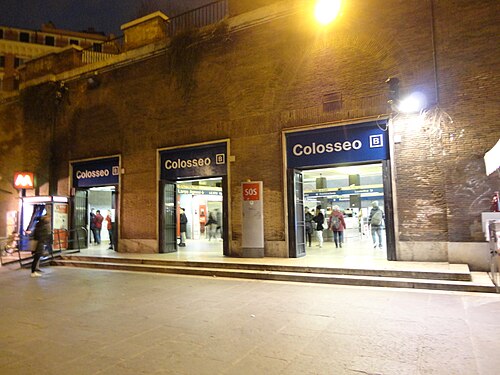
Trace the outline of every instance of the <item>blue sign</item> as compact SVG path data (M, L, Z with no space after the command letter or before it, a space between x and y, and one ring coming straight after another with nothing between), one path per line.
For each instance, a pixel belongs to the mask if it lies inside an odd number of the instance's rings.
M161 180L173 181L184 178L196 178L216 176L222 176L227 174L227 146L225 142L194 147L179 148L160 151L160 166L161 170L160 175Z
M73 187L77 188L88 187L92 187L113 185L117 185L119 181L120 170L118 157L113 157L111 158L106 158L93 160L89 161L72 163L73 171Z
M322 197L347 195L368 194L383 194L384 191L383 188L358 188L360 189L333 190L329 190L318 192L308 192L304 193L304 196L311 197Z
M296 132L286 134L287 164L288 168L296 168L320 166L326 165L348 163L385 160L389 158L388 133L380 128L387 126L385 121L372 122L324 128L315 130Z

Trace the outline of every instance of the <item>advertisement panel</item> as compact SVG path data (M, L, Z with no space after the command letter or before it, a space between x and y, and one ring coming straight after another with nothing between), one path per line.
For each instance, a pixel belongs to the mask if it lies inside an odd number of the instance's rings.
M338 126L306 131L295 132L286 134L287 168L294 168L313 167L334 164L352 163L385 160L389 158L388 136L385 121L381 120L364 123Z
M226 143L217 143L201 146L172 149L160 151L160 169L161 167L160 178L163 180L174 181L180 178L198 178L214 176L222 176L227 174L227 147Z
M63 250L68 248L68 203L53 203L53 209L52 222L54 234L53 243L53 250Z
M120 170L118 157L112 157L110 158L104 158L81 162L72 163L73 173L73 187L78 188L102 186L115 185L119 184L119 178Z

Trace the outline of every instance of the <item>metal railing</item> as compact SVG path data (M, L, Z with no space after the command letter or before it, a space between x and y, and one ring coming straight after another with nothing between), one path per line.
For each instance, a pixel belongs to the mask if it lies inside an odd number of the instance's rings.
M205 5L169 18L167 28L169 37L172 37L180 32L192 29L204 27L218 22L227 17L229 13L228 0L220 0Z
M228 16L229 12L228 0L218 0L169 18L167 24L167 36L172 37L181 32L191 29L201 28L221 21ZM124 42L124 37L123 35L98 44L95 44L82 50L82 62L85 64L91 64L107 60L123 52Z
M42 255L41 262L53 261L55 257L71 253L77 253L81 251L80 240L86 238L86 228L82 227L80 228L68 230L64 229L57 229L52 231L53 235L53 245ZM21 256L21 252L26 253L26 251L21 251L18 249L17 251L19 255L18 260L21 268L30 267L33 259L32 254L26 257ZM73 243L77 246L71 248ZM81 233L83 230L84 234ZM74 234L74 236L70 235Z
M120 54L123 50L124 36L121 36L114 38L98 44L95 44L89 47L82 50L82 62L86 64L90 64L106 60L112 57Z

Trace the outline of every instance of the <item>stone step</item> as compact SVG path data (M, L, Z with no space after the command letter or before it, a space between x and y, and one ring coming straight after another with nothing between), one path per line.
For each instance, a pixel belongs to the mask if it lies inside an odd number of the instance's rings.
M264 271L312 273L363 276L404 278L463 281L471 281L471 274L468 266L465 264L450 265L450 269L430 270L417 270L370 268L320 267L314 267L253 263L223 262L193 261L166 260L156 259L134 258L79 255L63 255L61 259L68 260L75 260L91 262L108 262L124 264L136 264L166 266L236 269Z
M486 273L475 273L475 280L471 273L471 281L464 281L436 279L426 279L406 277L398 277L363 275L302 272L287 270L265 270L212 267L192 266L187 266L170 264L176 262L159 262L163 264L144 264L136 259L132 262L123 262L123 259L113 258L108 258L104 261L75 259L76 257L69 257L72 259L57 259L53 261L53 265L61 266L126 271L189 275L194 276L222 277L282 281L332 284L362 286L390 287L399 288L425 289L455 291L496 293L496 289ZM229 266L233 263L225 264Z

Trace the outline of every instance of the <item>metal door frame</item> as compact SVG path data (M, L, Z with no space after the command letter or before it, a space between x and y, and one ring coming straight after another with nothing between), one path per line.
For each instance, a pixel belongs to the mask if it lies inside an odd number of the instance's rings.
M306 236L305 229L304 206L303 183L303 175L301 170L293 169L289 169L287 172L288 215L289 219L288 224L289 252L289 258L296 258L306 256ZM300 176L300 182L297 181L297 176ZM302 231L302 240L300 237L300 231ZM300 188L297 189L298 183L300 183ZM295 218L292 220L289 218Z
M160 180L159 183L160 194L159 201L159 210L160 214L159 223L159 234L160 238L159 247L159 253L171 253L177 251L177 187L175 181L164 181ZM174 238L173 242L166 243L165 233L166 227L165 200L165 185L173 185L173 206L174 222L173 229L174 233L173 238Z

